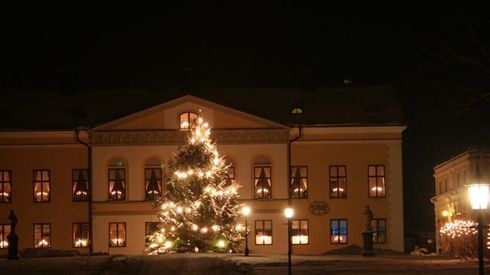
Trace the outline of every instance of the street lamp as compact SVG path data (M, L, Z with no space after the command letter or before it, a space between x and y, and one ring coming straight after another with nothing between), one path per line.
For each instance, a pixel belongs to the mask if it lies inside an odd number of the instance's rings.
M248 233L249 235L248 226L248 219L247 219L251 211L250 207L246 206L242 208L242 213L245 217L245 249L244 254L245 256L249 256L248 241Z
M294 210L291 208L289 207L284 210L284 214L287 219L288 233L288 274L290 275L292 274L291 257L292 250L291 231L291 218L292 218L294 214Z
M487 209L489 198L489 185L482 182L479 166L477 162L475 177L472 184L468 185L468 192L471 205L472 209L477 211L477 219L478 241L478 252L479 274L484 275L484 271L483 234L483 221L482 210Z

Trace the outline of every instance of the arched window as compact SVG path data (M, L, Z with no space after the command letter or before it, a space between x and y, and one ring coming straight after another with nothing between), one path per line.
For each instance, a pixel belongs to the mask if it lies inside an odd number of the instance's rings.
M126 166L124 161L120 159L114 159L109 163L108 174L108 184L109 200L114 201L121 201L126 200Z
M271 167L271 163L267 158L261 157L256 159L254 163L254 197L257 199L268 199L272 198L272 186Z
M157 198L161 194L162 190L163 168L164 166L162 161L157 158L153 158L145 162L145 200L153 200Z
M181 113L179 117L179 121L180 129L189 129L197 123L198 116L196 113L192 112L183 112L185 113Z

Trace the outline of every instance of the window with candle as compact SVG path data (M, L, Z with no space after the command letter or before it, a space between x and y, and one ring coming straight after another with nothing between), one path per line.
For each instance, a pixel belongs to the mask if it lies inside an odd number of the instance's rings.
M37 223L39 224L34 224L34 247L37 248L47 248L51 247L51 224L47 223Z
M110 201L122 201L126 200L126 184L127 186L126 178L126 166L124 161L120 159L116 159L109 162L108 177L108 196Z
M371 222L371 228L374 233L373 234L373 243L386 243L386 219L373 219Z
M272 245L272 220L256 220L255 223L255 243L258 245Z
M84 202L88 201L89 191L89 182L88 169L73 169L72 172L72 201L75 202Z
M335 244L346 244L348 241L348 236L347 219L331 219L330 222L330 243Z
M306 166L291 166L290 170L291 176L290 174L291 194L292 198L299 199L307 199L308 197L308 167Z
M0 170L0 203L10 203L12 199L12 190L11 171L9 170Z
M179 115L179 121L180 129L183 130L187 130L192 128L197 122L198 116L196 113L192 112L184 112Z
M385 166L383 165L368 165L368 193L370 198L385 197L386 193L385 192Z
M0 249L4 248L8 248L8 238L7 238L11 231L11 225L9 224L0 224Z
M88 247L89 237L89 223L73 223L72 226L72 237L73 247L79 248Z
M145 169L145 200L153 200L157 198L162 192L162 188L163 172L161 164L156 164L152 162L147 162Z
M304 245L309 243L309 231L308 220L304 219L294 219L296 220L292 220L291 228L292 232L292 244Z
M46 202L50 202L50 190L51 192L50 185L50 170L34 170L33 173L33 190L34 194L33 198L34 202L39 202L41 203Z
M333 165L329 166L329 178L330 198L346 198L347 196L347 180L346 165Z
M109 247L125 247L126 245L126 223L122 222L118 222L116 223L109 223Z

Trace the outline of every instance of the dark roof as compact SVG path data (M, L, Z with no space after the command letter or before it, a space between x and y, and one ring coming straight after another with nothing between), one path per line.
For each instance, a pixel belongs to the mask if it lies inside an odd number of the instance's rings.
M374 86L370 87L346 87L322 88L312 91L307 91L295 88L211 89L202 89L194 93L185 93L174 90L156 91L132 90L84 90L73 93L61 93L52 91L26 92L3 91L0 103L0 113L7 114L0 117L0 129L7 130L46 129L72 129L78 126L87 125L99 125L188 94L211 101L279 123L290 125L369 125L395 125L404 124L404 117L395 91L392 86ZM294 107L300 107L304 113L295 115L290 113Z

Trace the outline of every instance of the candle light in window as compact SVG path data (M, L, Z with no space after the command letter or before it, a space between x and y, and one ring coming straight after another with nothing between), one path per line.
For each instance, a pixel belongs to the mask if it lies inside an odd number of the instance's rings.
M8 242L6 241L1 241L0 244L0 248L7 248L8 246Z
M88 240L86 239L79 239L75 241L75 247L86 247L88 243Z
M0 196L7 197L9 197L10 193L6 192L0 192Z
M342 192L345 190L341 187L336 187L331 190L334 192Z
M183 121L181 124L181 129L185 129L189 128L189 123L187 121Z
M258 235L260 236L256 236L256 243L259 244L272 244L272 236Z
M257 193L269 193L269 189L265 188L258 188L257 191Z
M306 235L294 235L296 236L292 236L292 243L295 244L304 244L308 243L308 236Z
M38 243L38 247L44 247L49 245L49 242L44 239L40 240Z
M377 192L375 191L381 192L379 191L383 191L383 187L377 186L378 187L373 187L372 186L371 191Z

